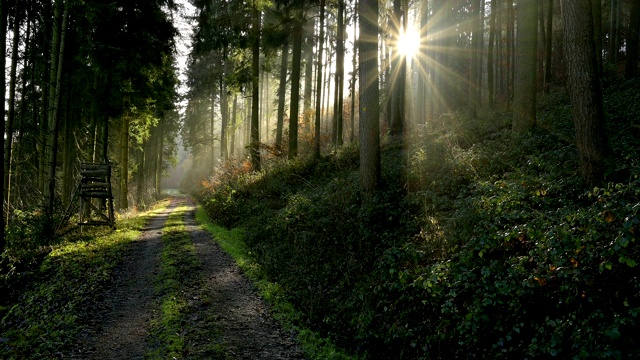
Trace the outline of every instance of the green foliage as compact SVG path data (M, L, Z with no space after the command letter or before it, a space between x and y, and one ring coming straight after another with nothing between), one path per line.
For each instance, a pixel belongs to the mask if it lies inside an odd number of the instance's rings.
M509 129L508 116L494 113L473 121L452 113L426 130L413 132L408 150L391 144L382 150L384 184L372 204L362 205L358 193L357 151L353 148L320 160L304 159L278 163L258 175L231 176L200 194L208 214L225 226L241 228L245 235L245 243L254 260L315 332L363 358L443 359L458 358L510 359L517 358L640 358L640 346L635 335L640 325L640 283L636 275L640 258L640 171L637 117L640 105L624 103L618 95L637 97L638 83L621 83L605 101L616 166L599 188L587 188L580 178L568 101L561 92L546 96L539 110L540 127L530 134L514 135Z
M347 355L344 351L338 349L330 339L322 336L316 332L309 329L302 319L304 315L289 302L282 286L278 283L271 281L260 264L255 260L253 252L246 246L243 231L238 228L228 230L212 223L209 219L202 206L197 206L196 219L214 238L224 251L231 255L237 264L259 289L261 296L271 304L273 310L272 315L288 330L297 332L299 340L306 354L313 359L354 359L355 357Z
M70 350L77 340L77 335L93 314L88 313L92 303L97 302L103 288L120 262L125 249L139 234L142 227L148 218L148 213L140 217L121 220L115 232L98 229L86 229L81 233L69 233L56 245L52 245L41 261L28 268L24 268L17 272L4 274L0 290L6 297L0 307L0 337L4 340L0 345L0 352L5 359L32 359L55 358Z

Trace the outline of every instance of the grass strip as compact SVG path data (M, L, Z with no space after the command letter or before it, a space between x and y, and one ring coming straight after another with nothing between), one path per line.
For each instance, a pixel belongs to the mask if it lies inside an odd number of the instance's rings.
M92 305L98 301L104 287L111 279L116 268L122 261L126 248L138 238L143 227L153 215L167 207L169 201L161 201L149 211L142 213L135 217L120 220L117 225L117 230L106 233L98 228L85 229L82 234L70 234L59 245L55 245L39 267L33 274L29 274L29 281L0 313L0 359L29 359L58 358L69 352L77 340L77 335L86 325L89 318Z
M188 210L187 206L179 206L169 217L164 227L162 236L163 248L161 256L161 272L156 286L156 290L160 297L159 302L160 315L152 321L151 336L155 341L156 346L145 356L149 358L180 358L198 356L222 358L222 349L221 345L209 339L219 336L219 332L215 328L215 322L212 311L206 311L205 315L197 314L204 317L206 326L193 327L190 319L194 318L199 308L206 307L210 302L206 294L202 291L200 275L201 265L197 258L195 247L184 224L184 217ZM210 341L202 341L203 338Z
M279 285L269 280L259 264L252 257L251 252L244 242L244 236L242 228L236 228L229 230L215 224L208 217L202 206L198 203L196 213L196 220L204 229L212 235L214 239L221 247L226 252L232 257L243 272L257 287L261 296L271 305L274 318L282 325L285 330L294 330L298 335L298 340L304 352L310 359L354 360L359 358L342 351L327 338L323 338L313 331L302 324L302 314L291 303L286 300L286 295Z

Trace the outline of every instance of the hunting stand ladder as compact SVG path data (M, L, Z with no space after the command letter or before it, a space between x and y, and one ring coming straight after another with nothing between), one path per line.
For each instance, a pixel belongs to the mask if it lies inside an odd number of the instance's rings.
M71 214L71 206L75 201L76 197L80 199L80 203L78 216L78 225L83 226L91 226L106 225L115 229L115 222L111 181L111 167L109 163L82 163L80 169L81 178L68 209L66 218ZM93 199L98 199L98 201L93 201Z

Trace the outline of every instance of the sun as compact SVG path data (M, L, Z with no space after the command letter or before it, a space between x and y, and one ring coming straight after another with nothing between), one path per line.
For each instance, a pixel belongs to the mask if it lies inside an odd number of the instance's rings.
M419 32L415 29L410 26L407 30L402 32L399 37L398 44L398 50L400 54L408 58L411 58L417 55L420 47L420 37Z

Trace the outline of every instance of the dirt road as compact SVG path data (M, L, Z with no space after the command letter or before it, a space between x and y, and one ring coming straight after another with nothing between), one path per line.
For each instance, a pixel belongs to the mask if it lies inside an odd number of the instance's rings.
M148 224L140 237L129 250L111 285L104 290L103 301L97 304L91 324L80 336L78 348L72 353L72 358L93 359L124 359L165 358L166 354L157 351L162 339L153 338L158 334L152 327L162 323L162 293L158 291L158 278L162 272L162 253L167 241L162 239L167 220L178 207L184 212L183 230L189 234L197 263L196 272L188 274L192 281L182 283L177 291L181 298L186 299L182 312L177 341L182 344L180 357L199 359L304 359L293 335L282 330L270 315L268 307L257 294L256 289L243 275L235 263L213 240L210 234L201 229L195 222L195 204L187 198L175 196L165 211L156 215Z

